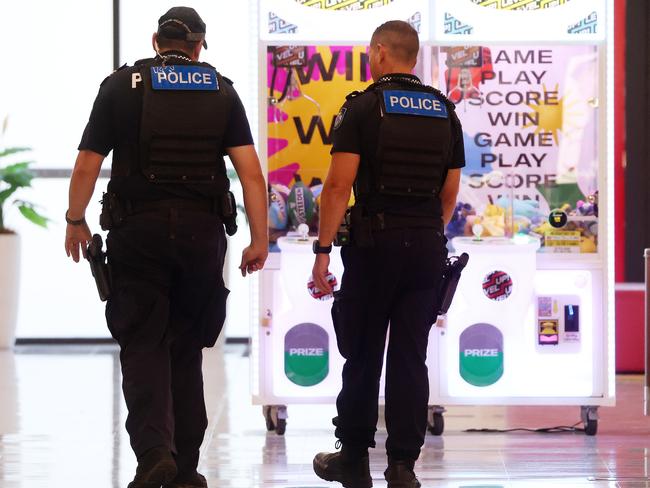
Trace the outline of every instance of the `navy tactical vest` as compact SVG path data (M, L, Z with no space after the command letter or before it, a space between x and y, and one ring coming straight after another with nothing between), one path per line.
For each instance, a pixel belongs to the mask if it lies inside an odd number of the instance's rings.
M359 202L372 202L371 207L381 207L382 196L427 199L437 198L444 181L451 156L453 128L455 119L454 106L441 92L409 78L398 78L376 83L367 88L365 92L373 92L378 98L381 121L379 129L378 147L374 156L362 166L355 185L355 196Z
M227 92L223 87L226 82L210 64L177 60L164 63L160 58L138 65L143 84L143 96L139 143L139 155L138 168L151 183L182 184L205 184L215 186L219 193L225 193L229 187L223 156L223 137L232 101Z

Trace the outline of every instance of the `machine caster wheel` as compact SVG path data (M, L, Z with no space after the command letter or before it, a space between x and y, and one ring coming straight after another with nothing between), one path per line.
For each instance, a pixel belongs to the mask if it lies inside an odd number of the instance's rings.
M266 428L268 432L274 431L278 435L284 435L286 428L286 420L288 416L286 406L282 405L263 405L263 413L265 420Z
M275 424L272 417L272 407L270 406L265 406L267 405L263 406L263 413L265 420L267 432L268 431L270 432L275 430Z
M598 406L581 406L581 419L584 425L584 431L586 435L591 436L596 435L598 426Z
M431 434L435 436L439 436L443 434L444 428L444 419L443 414L446 410L441 406L429 406L428 417L428 425L427 429Z
M589 436L593 436L597 434L598 421L596 420L588 420L585 424L585 434Z
M275 431L277 435L284 435L286 430L286 419L278 419L277 424L275 427Z
M439 436L443 434L444 428L444 418L442 413L433 413L433 423L428 423L428 430L432 435Z

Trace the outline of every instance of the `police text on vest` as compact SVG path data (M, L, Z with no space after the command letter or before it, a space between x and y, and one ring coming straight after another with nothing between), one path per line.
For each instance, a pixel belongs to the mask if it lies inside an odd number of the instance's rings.
M429 117L448 118L447 108L443 101L438 98L435 93L399 90L387 90L383 92L385 108L388 114L411 115Z
M208 67L189 65L173 65L169 66L156 66L151 68L151 83L154 90L203 90L213 91L218 90L218 85L216 71Z

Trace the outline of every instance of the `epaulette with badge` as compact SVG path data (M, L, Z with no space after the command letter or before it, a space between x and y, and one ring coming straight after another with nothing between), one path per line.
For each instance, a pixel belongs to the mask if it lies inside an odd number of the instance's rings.
M110 74L101 82L100 86L104 85L104 84L112 75L121 70L127 67L127 63L124 64L115 70Z
M356 91L354 91L350 93L346 96L346 100L350 100L364 93L364 91L354 90Z
M139 66L144 64L151 63L156 58L142 58L144 59L137 60L134 64L134 66Z

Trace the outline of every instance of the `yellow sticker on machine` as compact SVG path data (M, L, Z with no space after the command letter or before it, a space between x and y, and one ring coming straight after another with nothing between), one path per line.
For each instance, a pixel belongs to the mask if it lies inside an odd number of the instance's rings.
M544 236L545 246L550 247L570 247L568 248L575 247L579 253L581 239L581 235L579 231L568 231L555 230L551 231L547 231Z

